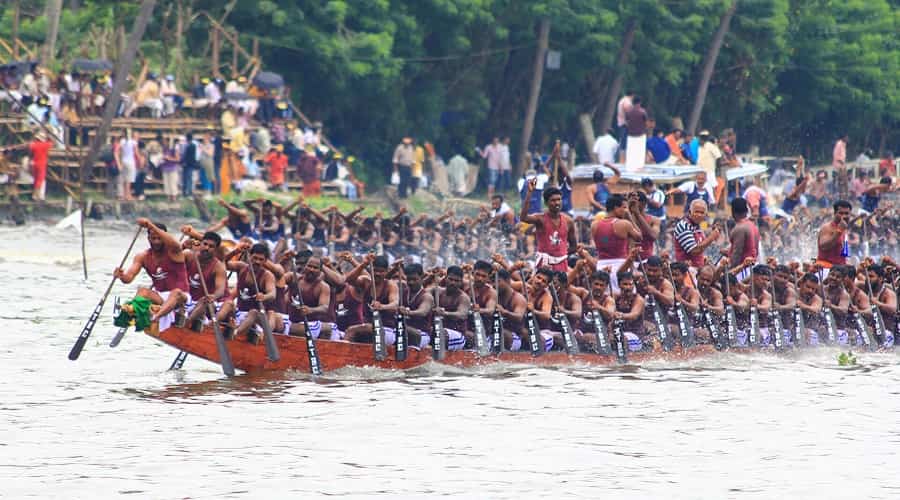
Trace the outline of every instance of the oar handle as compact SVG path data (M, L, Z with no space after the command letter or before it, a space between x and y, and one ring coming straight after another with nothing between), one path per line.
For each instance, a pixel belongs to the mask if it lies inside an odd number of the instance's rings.
M139 227L135 234L118 267L120 269L124 266L140 234L144 227ZM110 282L101 300L101 303L104 302L108 295L111 291L114 285L117 278L114 276Z

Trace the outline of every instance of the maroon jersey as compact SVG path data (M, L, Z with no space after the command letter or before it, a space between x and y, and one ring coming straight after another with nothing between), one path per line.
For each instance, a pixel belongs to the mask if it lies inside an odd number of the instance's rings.
M448 312L457 313L460 309L460 305L462 298L462 290L454 296L447 294L445 288L441 288L439 295L439 306ZM466 327L466 323L465 319L454 319L444 316L443 321L444 327L459 332L464 332Z
M302 299L302 303L308 307L312 308L320 306L319 299L319 289L320 285L317 284L304 290L299 284L292 284L290 287L290 298L291 304L289 308L289 316L292 323L296 323L302 321L303 317L296 308L300 303L297 293L299 289ZM329 305L329 311L324 313L317 313L309 314L307 319L311 321L315 321L332 322L333 318L330 313L331 309Z
M335 316L335 321L340 331L345 331L352 326L361 324L365 322L363 310L364 306L362 301L356 299L349 288L345 291L343 300L336 305Z
M566 217L560 213L560 219L558 225L555 224L548 213L541 214L542 219L542 223L535 233L536 243L536 250L538 254L537 266L542 267L546 266L558 271L567 271L568 269L566 258L568 251L568 223Z
M214 257L204 265L201 261L200 265L202 269L198 269L195 259L191 259L187 264L188 270L189 291L192 301L198 301L205 295L204 291L203 282L206 286L205 290L208 290L212 296L215 292L215 268L220 261ZM201 274L203 281L201 282Z
M614 217L610 217L599 221L594 227L592 236L597 250L597 255L598 259L626 259L628 252L628 239L617 236L614 230L614 224L618 219Z
M417 292L412 292L409 287L403 287L403 304L411 310L417 310L421 305L425 297L428 292L421 286ZM426 332L430 331L432 323L432 314L430 313L423 317L407 317L406 322L407 326Z
M248 311L252 309L256 309L258 305L256 298L257 289L254 283L261 285L264 276L267 271L260 267L254 267L256 283L250 273L250 266L246 266L238 273L237 284L237 311Z
M165 252L160 256L156 256L151 250L145 252L143 260L143 268L151 278L154 290L158 292L168 292L175 289L188 290L188 286L187 271L184 263L174 262Z

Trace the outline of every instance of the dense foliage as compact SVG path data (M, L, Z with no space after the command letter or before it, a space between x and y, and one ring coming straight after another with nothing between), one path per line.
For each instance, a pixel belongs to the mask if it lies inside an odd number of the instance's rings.
M686 122L696 92L701 63L722 15L735 0L233 0L160 0L141 53L184 79L208 69L208 20L199 16L186 25L182 48L177 42L177 13L207 11L237 30L247 46L257 36L266 68L283 74L291 84L294 99L307 114L323 120L332 139L354 151L371 165L385 165L398 138L407 134L433 142L442 155L467 154L499 133L518 141L532 75L538 19L550 19L550 49L562 52L562 68L545 72L533 143L545 147L558 137L585 149L577 118L583 113L591 114L596 132L606 127L600 123L625 27L635 22L635 37L624 72L624 86L642 94L662 128L669 128L677 117ZM764 154L804 154L820 160L830 154L830 144L842 130L851 133L851 150L900 148L900 2L893 0L740 0L715 68L699 127L715 131L734 126L742 150L758 144ZM122 22L128 30L137 4L107 0L66 1L57 45L60 59L98 54L97 32L112 33ZM46 24L41 1L23 2L20 37L41 42ZM5 2L0 33L10 33L10 2Z

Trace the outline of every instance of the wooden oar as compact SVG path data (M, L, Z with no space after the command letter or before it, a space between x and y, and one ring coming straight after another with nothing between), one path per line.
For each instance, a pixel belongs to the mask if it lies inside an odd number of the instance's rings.
M525 296L527 309L526 307L525 322L532 356L537 357L543 355L544 351L544 347L542 344L542 340L535 316L532 310L532 305L528 294L527 275L524 270L521 272L523 280L523 293Z
M173 362L170 366L169 370L171 371L176 370L180 370L188 356L188 353L185 351L180 351Z
M373 334L374 356L377 361L383 361L387 358L385 334L379 310L372 308ZM375 282L374 263L370 265L372 289L372 302L375 302L377 298L377 291Z
M819 283L823 301L823 306L822 313L825 319L827 338L827 342L832 345L836 344L837 340L837 327L833 312L830 305L828 305L830 301L827 296L824 286L824 272L820 274L820 278Z
M601 355L609 355L613 353L608 341L608 326L599 309L594 309L590 312L591 316L591 321L594 331L596 337L595 352ZM592 296L590 300L594 300ZM608 282L606 287L609 287Z
M264 341L268 359L273 362L280 361L280 354L276 343L268 320L267 311L265 305L262 301L258 301L258 310L261 315L257 322L262 326L264 333ZM256 278L252 262L252 256L248 256L247 263L257 296L260 292L259 286Z
M483 319L480 312L475 312L474 308L470 308L470 313L472 316L474 328L474 332L476 351L479 356L486 356L490 353L490 349L485 338L486 334ZM470 286L470 294L473 307L477 302L474 290L474 275L471 275L469 284Z
M796 296L795 306L793 311L795 331L794 332L793 344L794 348L799 348L803 347L803 340L805 332L805 320L803 312L799 305L800 301L800 295L799 284L797 276L797 273L792 273Z
M443 316L439 314L434 314L433 321L433 340L432 351L433 359L439 361L444 359L446 355L447 344L446 339L447 335L443 325ZM433 288L435 305L434 309L440 309L440 287L437 283Z
M78 358L86 343L102 310L106 300L114 285L117 278L113 277L101 299L88 320L71 350L68 356L69 359L74 361ZM143 228L139 227L134 236L118 268L123 267L135 243Z
M571 325L567 316L561 311L562 306L559 300L558 293L554 285L551 283L550 288L554 304L557 309L556 315L559 323L567 354L572 355L578 354L579 350L577 344L574 339Z
M616 343L616 352L617 360L622 364L627 364L627 353L628 349L627 345L627 341L623 332L623 321L619 319L613 320L613 333Z
M497 299L494 310L492 314L492 340L491 351L496 354L502 353L504 349L503 328L503 320L502 315L499 311L500 294L499 287L499 270L495 268L494 273L495 289L497 293Z
M321 365L314 339L313 340L308 321L308 316L304 312L302 319L307 347L308 359L311 373L315 376L322 375L322 370ZM296 263L293 257L290 260L294 283L299 304L300 307L305 307L299 283L300 279L296 269Z
M874 302L874 296L870 280L869 281L868 269L865 269L866 278L871 310L873 316L874 330L874 334L879 346L883 346L886 338L886 326L879 307Z
M207 313L211 319L213 326L213 331L218 353L223 370L226 375L230 377L235 375L235 371L232 359L226 345L224 337L221 332L212 299L209 293L198 258L195 252L190 251L197 268L204 295L204 299L206 303Z
M406 318L401 312L403 305L404 292L403 287L403 279L398 279L398 292L399 296L398 303L398 309L396 315L396 328L395 361L405 361L408 356L408 331L406 325Z
M664 263L673 286L674 305L676 312L680 336L680 341L683 348L689 348L695 345L693 326L682 303L679 300L678 288L677 287L671 271L671 267L668 262Z
M725 284L726 291L725 306L726 332L725 341L725 346L734 346L736 341L737 324L735 311L733 305L728 303L726 299L730 297L730 282L732 276L726 265Z
M749 312L749 317L750 327L748 335L748 347L755 347L759 344L760 331L758 311L757 306L753 304L755 297L754 269L751 266L750 271L751 297L751 302Z
M774 279L774 273L770 280L771 298L771 304L769 316L770 317L770 335L773 340L775 349L779 351L784 348L783 325L780 313L777 309L777 302L775 294ZM771 330L775 329L774 334Z

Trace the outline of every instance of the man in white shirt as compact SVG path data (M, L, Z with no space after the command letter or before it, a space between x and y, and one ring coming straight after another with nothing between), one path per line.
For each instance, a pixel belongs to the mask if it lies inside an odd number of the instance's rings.
M717 177L716 173L717 167L723 160L723 155L715 140L711 136L708 130L700 131L699 137L700 145L698 155L697 166L703 169L706 174L708 183L713 189L717 184Z
M614 137L612 129L607 129L606 133L596 139L592 149L596 162L603 165L610 165L614 163L616 154L619 148L619 144Z
M687 213L692 202L697 199L701 199L709 206L716 202L714 186L709 183L705 172L699 172L694 181L687 181L676 187L669 190L666 194L670 195L681 192L686 194L685 207L685 213Z
M222 97L220 90L215 80L211 80L204 86L204 94L207 101L210 106L214 106L218 104Z
M138 146L137 142L131 136L130 131L119 140L119 146L116 150L115 155L115 159L120 171L119 175L118 190L118 195L120 199L128 201L132 200L131 188L131 184L135 181L137 173L136 153Z
M488 174L488 198L492 197L494 192L498 185L500 174L500 168L502 153L502 148L500 142L499 137L494 137L491 143L482 150L478 150L482 158L486 159Z
M501 142L500 147L500 171L499 190L504 191L511 189L511 175L512 171L510 151L509 147L510 139L507 135Z

